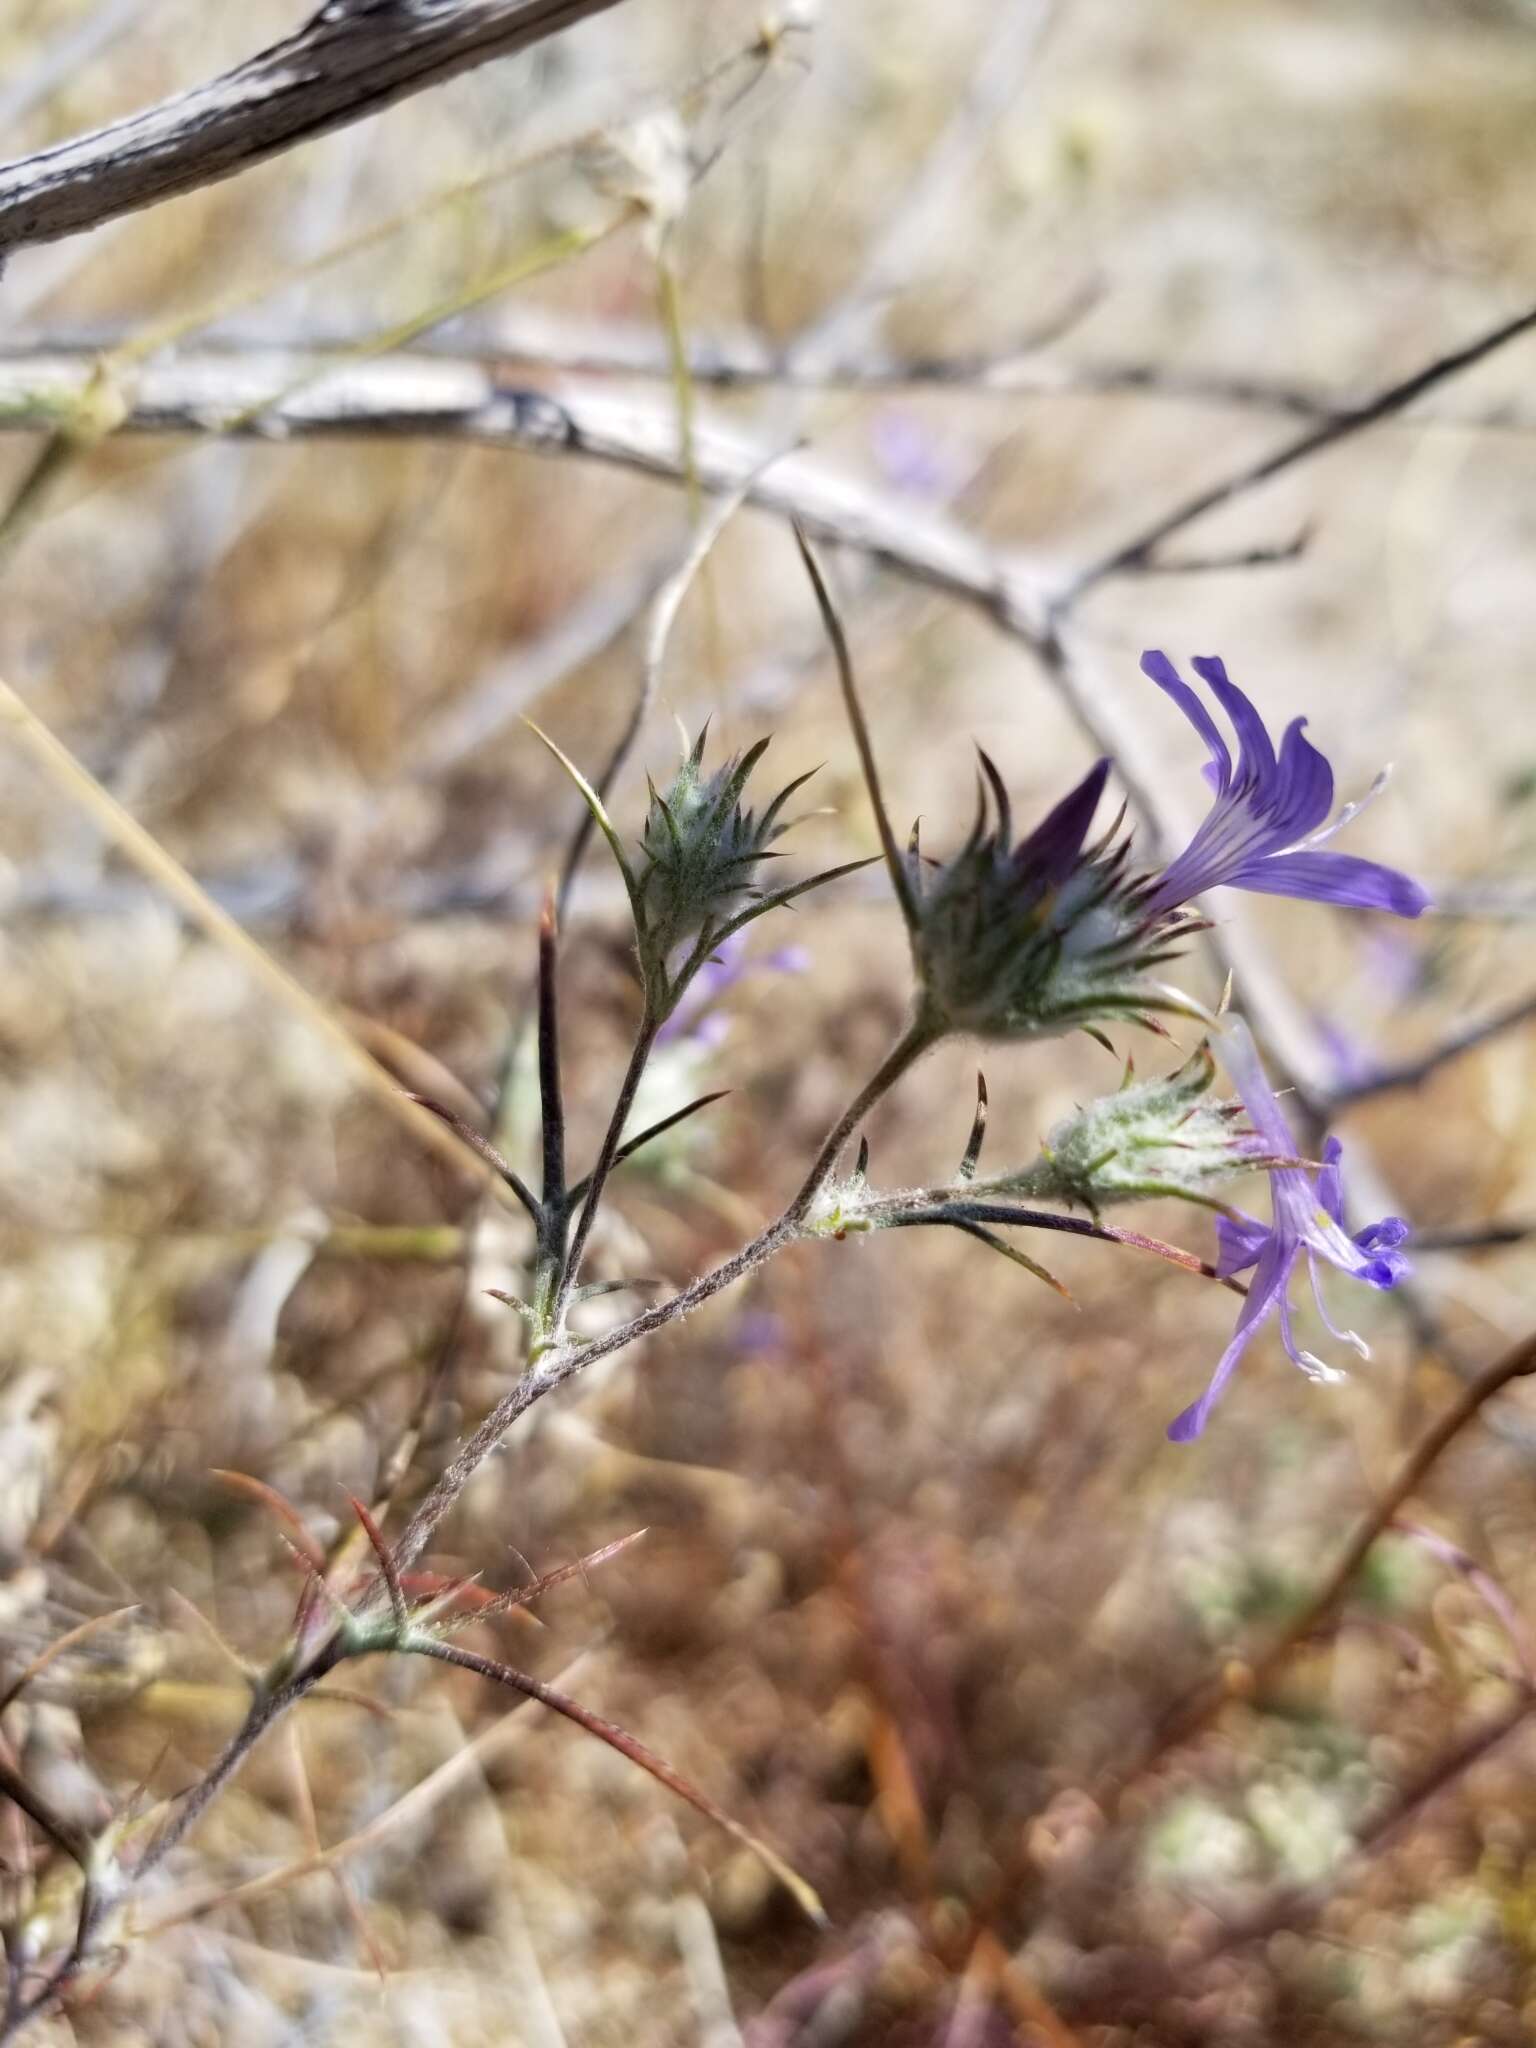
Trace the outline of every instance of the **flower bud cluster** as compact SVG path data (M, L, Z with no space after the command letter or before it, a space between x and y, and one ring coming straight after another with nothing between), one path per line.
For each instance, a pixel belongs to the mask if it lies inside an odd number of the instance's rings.
M790 827L782 808L809 777L798 777L777 794L759 817L742 805L744 787L769 743L767 737L707 775L702 768L706 727L664 791L650 785L650 803L633 871L637 930L643 961L650 972L664 976L667 962L690 941L708 945L740 916L743 906L762 895L755 879L773 844Z
M1205 1202L1222 1185L1267 1162L1267 1147L1247 1123L1240 1103L1209 1098L1215 1081L1215 1064L1208 1044L1204 1044L1172 1075L1137 1083L1128 1075L1120 1090L1075 1111L1052 1128L1036 1162L1018 1172L975 1185L975 1190L1081 1207L1094 1215L1114 1203L1169 1196Z

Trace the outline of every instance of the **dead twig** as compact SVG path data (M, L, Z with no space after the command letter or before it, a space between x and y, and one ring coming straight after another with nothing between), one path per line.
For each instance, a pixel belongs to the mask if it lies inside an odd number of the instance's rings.
M363 0L330 0L293 33L219 78L90 134L0 166L0 251L60 240L166 199L213 183L500 56L524 49L580 20L611 8L618 0L466 0L447 8L428 0L398 0L384 8Z

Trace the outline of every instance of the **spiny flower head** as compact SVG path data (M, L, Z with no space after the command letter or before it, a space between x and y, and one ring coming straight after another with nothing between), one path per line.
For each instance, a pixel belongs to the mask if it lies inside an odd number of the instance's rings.
M1328 762L1303 736L1304 719L1293 720L1277 750L1254 707L1213 657L1195 663L1238 736L1235 757L1204 705L1162 654L1149 650L1142 668L1184 711L1211 751L1205 772L1216 793L1211 812L1182 853L1162 871L1132 872L1129 837L1117 840L1115 827L1090 846L1089 833L1110 765L1102 759L1031 834L1013 845L1009 801L997 771L984 754L977 820L964 847L946 863L926 862L913 844L902 857L882 820L882 839L909 929L923 1013L935 1036L958 1030L989 1038L1028 1039L1127 1015L1146 1023L1158 1012L1204 1017L1204 1010L1154 974L1203 925L1188 905L1218 884L1417 917L1429 904L1425 891L1407 876L1375 862L1319 850L1362 806L1349 806L1325 829L1335 784ZM848 696L868 768L867 734L851 691Z
M1010 802L993 762L984 753L976 822L965 845L947 863L926 862L914 838L902 864L902 887L921 1002L936 1032L961 1031L999 1040L1048 1036L1115 1015L1142 1016L1155 1009L1202 1014L1187 998L1147 977L1150 970L1172 955L1167 942L1184 920L1145 919L1128 899L1126 869L1129 844L1112 831L1091 848L1085 843L1111 764L1101 759L1067 797L1025 838L1013 845Z
M976 1187L1085 1208L1093 1215L1114 1203L1173 1195L1196 1201L1208 1200L1213 1189L1264 1162L1269 1148L1246 1119L1241 1104L1213 1098L1216 1064L1206 1041L1172 1074L1138 1082L1129 1067L1120 1090L1078 1109L1053 1127L1033 1165Z
M1292 1328L1289 1286L1295 1266L1305 1256L1318 1315L1331 1335L1368 1358L1368 1347L1356 1333L1335 1327L1323 1303L1318 1274L1319 1260L1376 1289L1391 1289L1408 1273L1408 1261L1400 1249L1410 1232L1402 1218L1386 1217L1351 1236L1342 1222L1341 1144L1330 1138L1316 1175L1295 1158L1295 1141L1268 1083L1246 1026L1234 1019L1221 1035L1222 1058L1237 1085L1254 1130L1273 1162L1268 1166L1272 1219L1267 1226L1247 1216L1223 1217L1218 1224L1220 1277L1251 1271L1253 1276L1231 1339L1203 1396L1178 1416L1167 1431L1171 1440L1185 1442L1198 1436L1254 1334L1271 1315L1276 1316L1287 1355L1309 1377L1327 1382L1341 1378L1340 1372L1297 1344Z
M760 817L742 806L744 787L769 743L766 737L707 776L702 766L707 729L701 733L664 792L650 785L650 805L637 852L618 830L598 789L546 734L530 727L577 787L619 870L629 901L649 1029L658 1031L673 1016L695 978L741 930L761 916L867 864L862 860L845 863L775 889L761 889L754 878L791 822L781 816L785 804L816 770L800 775L778 792Z
M807 778L802 776L784 788L759 818L741 802L747 781L769 744L767 737L706 775L702 766L707 725L663 792L650 785L650 802L635 870L650 943L662 955L711 928L723 927L755 891L754 877L772 844L789 826L780 816L785 803Z

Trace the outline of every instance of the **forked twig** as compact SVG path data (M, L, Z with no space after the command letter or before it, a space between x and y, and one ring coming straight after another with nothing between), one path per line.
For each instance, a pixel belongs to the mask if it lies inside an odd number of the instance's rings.
M1150 1749L1127 1771L1112 1773L1101 1794L1104 1801L1123 1794L1171 1753L1190 1742L1213 1723L1230 1700L1258 1697L1290 1655L1329 1622L1376 1542L1423 1483L1439 1458L1491 1399L1517 1379L1536 1372L1536 1335L1535 1331L1508 1350L1462 1389L1456 1401L1425 1433L1382 1494L1375 1500L1326 1578L1259 1656L1247 1663L1231 1665L1166 1717Z

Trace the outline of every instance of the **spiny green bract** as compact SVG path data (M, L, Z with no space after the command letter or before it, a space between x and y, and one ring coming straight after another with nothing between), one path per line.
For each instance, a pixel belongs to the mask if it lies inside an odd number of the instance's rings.
M973 1187L1058 1202L1095 1212L1114 1203L1169 1195L1203 1201L1214 1188L1264 1163L1265 1147L1245 1122L1241 1104L1208 1099L1216 1071L1209 1045L1203 1044L1174 1074L1138 1083L1129 1077L1119 1091L1080 1108L1053 1128L1032 1166Z
M650 785L650 805L642 834L636 880L645 949L663 961L681 945L724 926L757 891L753 879L773 844L788 828L782 807L809 776L797 777L774 798L760 818L741 804L745 785L769 743L766 737L706 776L702 767L707 726L664 791Z

